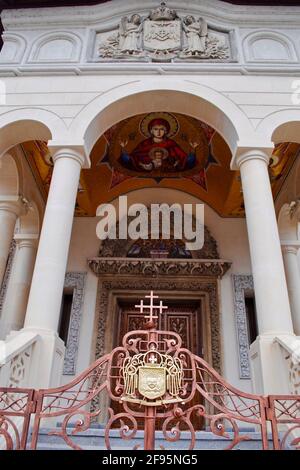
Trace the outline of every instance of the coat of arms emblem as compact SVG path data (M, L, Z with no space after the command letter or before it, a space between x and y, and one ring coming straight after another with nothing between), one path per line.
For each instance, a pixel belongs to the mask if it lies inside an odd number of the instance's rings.
M178 17L176 11L168 8L164 2L162 2L161 6L151 12L148 19L145 20L144 25L144 49L152 51L173 51L181 48L181 21Z
M166 391L166 369L154 365L152 366L145 366L139 368L138 388L139 393L146 398L150 400L154 400L165 395Z
M167 21L159 21L145 20L144 25L144 49L152 51L158 50L165 51L163 50L173 51L181 48L181 20Z
M151 406L182 401L180 394L183 378L183 367L180 359L167 354L163 354L153 349L145 353L137 354L132 357L127 357L124 361L122 372L124 383L124 394L121 400Z
M228 39L222 32L209 31L208 25L204 18L191 15L180 17L175 10L169 8L163 0L158 8L152 10L146 18L138 13L134 13L130 16L126 16L121 19L118 30L106 38L106 41L99 44L99 56L106 59L111 58L122 59L164 61L196 59L228 59L230 55Z

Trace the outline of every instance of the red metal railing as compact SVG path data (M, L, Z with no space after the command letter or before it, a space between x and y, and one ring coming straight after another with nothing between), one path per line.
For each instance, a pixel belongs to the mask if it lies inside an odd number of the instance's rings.
M122 347L114 349L112 353L98 360L87 370L69 384L58 388L41 390L12 389L0 388L0 437L5 449L36 449L41 423L46 426L47 420L61 418L58 425L48 434L58 436L72 449L81 449L74 441L74 436L90 428L93 421L101 415L109 414L105 431L105 444L107 449L111 448L110 434L112 429L119 429L120 438L127 440L134 439L138 430L138 422L145 421L145 449L154 448L155 423L162 422L161 431L166 441L172 442L179 441L183 432L190 435L190 450L195 447L196 433L201 430L198 418L205 420L206 425L213 434L225 438L225 449L233 449L244 440L251 440L251 433L242 432L245 425L254 427L260 434L263 451L269 449L268 427L271 432L274 449L299 448L300 414L300 396L274 396L266 397L241 392L230 385L213 369L203 360L182 347L181 340L177 334L152 329L128 333L124 338ZM180 402L149 406L139 405L121 400L124 393L123 363L125 359L149 351L154 342L159 352L180 359L184 365ZM121 409L116 414L111 405L116 402ZM31 424L31 442L28 446L28 436ZM104 405L110 401L110 408ZM71 422L73 427L68 426Z
M225 449L234 449L241 443L252 439L251 432L244 432L251 427L259 434L262 450L269 450L271 440L273 449L300 449L300 396L273 396L265 397L243 392L230 385L211 367L202 359L183 347L181 337L174 332L156 330L153 308L163 310L162 302L158 307L153 307L153 293L151 293L151 307L144 330L130 332L124 336L122 345L97 361L68 385L56 388L43 390L0 388L0 446L9 449L37 449L41 426L53 423L49 435L59 437L69 447L79 451L80 447L75 438L78 434L89 430L96 419L105 422L104 441L106 449L112 449L111 433L118 428L120 438L127 441L134 440L140 427L144 427L144 450L155 449L156 430L159 426L164 441L174 443L189 435L189 450L195 449L198 435L204 428L224 440ZM145 307L141 301L141 314ZM134 445L134 450L140 446Z

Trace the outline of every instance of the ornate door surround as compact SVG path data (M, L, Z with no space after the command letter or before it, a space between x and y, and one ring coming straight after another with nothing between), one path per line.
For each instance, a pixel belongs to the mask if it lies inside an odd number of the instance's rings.
M167 278L146 279L143 277L131 277L116 276L112 277L106 277L105 280L99 279L96 311L97 313L96 318L94 342L95 360L112 350L116 342L118 329L119 309L119 302L131 300L145 296L149 290L154 290L163 299L178 301L184 300L189 301L199 301L202 305L202 318L204 359L214 367L218 372L222 373L220 330L220 321L218 297L218 279L201 279Z
M123 301L132 301L145 295L150 290L156 291L162 299L178 301L198 301L202 303L203 358L222 374L220 327L219 296L219 281L231 266L230 262L220 259L216 241L205 226L204 231L204 244L201 250L190 252L183 250L184 240L161 241L161 253L155 248L153 251L148 239L141 248L141 241L105 239L101 244L98 257L88 260L89 268L99 277L95 318L93 351L95 360L111 351L116 344L118 325L118 302ZM136 252L135 248L142 251L136 257L131 254ZM181 252L181 258L177 257Z

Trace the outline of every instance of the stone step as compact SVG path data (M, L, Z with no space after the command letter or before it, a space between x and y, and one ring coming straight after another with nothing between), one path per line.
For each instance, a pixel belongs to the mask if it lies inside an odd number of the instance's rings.
M71 436L73 428L68 428L68 433L75 444L86 450L106 450L104 438L105 430L97 428L93 429ZM227 432L231 439L226 439L215 435L207 431L196 432L196 439L195 450L221 450L227 447L232 441L233 433ZM57 436L49 436L49 432L57 430L57 428L48 429L41 428L39 435L37 450L71 450L61 437ZM143 450L143 441L144 435L143 431L137 431L135 438L129 441L122 440L117 429L110 431L110 441L112 450L132 450L134 446L139 446ZM187 432L182 432L180 441L176 442L168 442L164 439L162 431L156 431L156 449L159 450L161 445L167 450L188 450L190 442L190 434ZM240 432L240 437L249 437L249 440L242 441L234 448L237 450L262 450L261 434L254 431L246 431L244 430ZM270 448L272 448L271 441Z

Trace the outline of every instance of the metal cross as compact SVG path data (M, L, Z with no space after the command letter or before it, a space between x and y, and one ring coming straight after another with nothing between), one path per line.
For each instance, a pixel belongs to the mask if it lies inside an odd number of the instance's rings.
M164 309L167 309L168 307L163 305L163 301L162 303L161 299L159 305L154 305L154 302L153 304L154 299L158 299L160 297L154 295L153 290L152 292L151 290L150 295L146 295L145 298L149 298L150 300L150 304L148 305L144 305L144 300L141 300L140 304L139 305L135 305L135 307L140 309L140 314L146 314L145 309L149 309L149 314L145 315L145 319L150 321L151 322L159 317L157 316L159 315L155 315L155 310L159 310L159 314L162 314Z
M152 365L153 364L157 363L157 356L156 358L154 354L151 354L150 359L149 357L149 361Z

